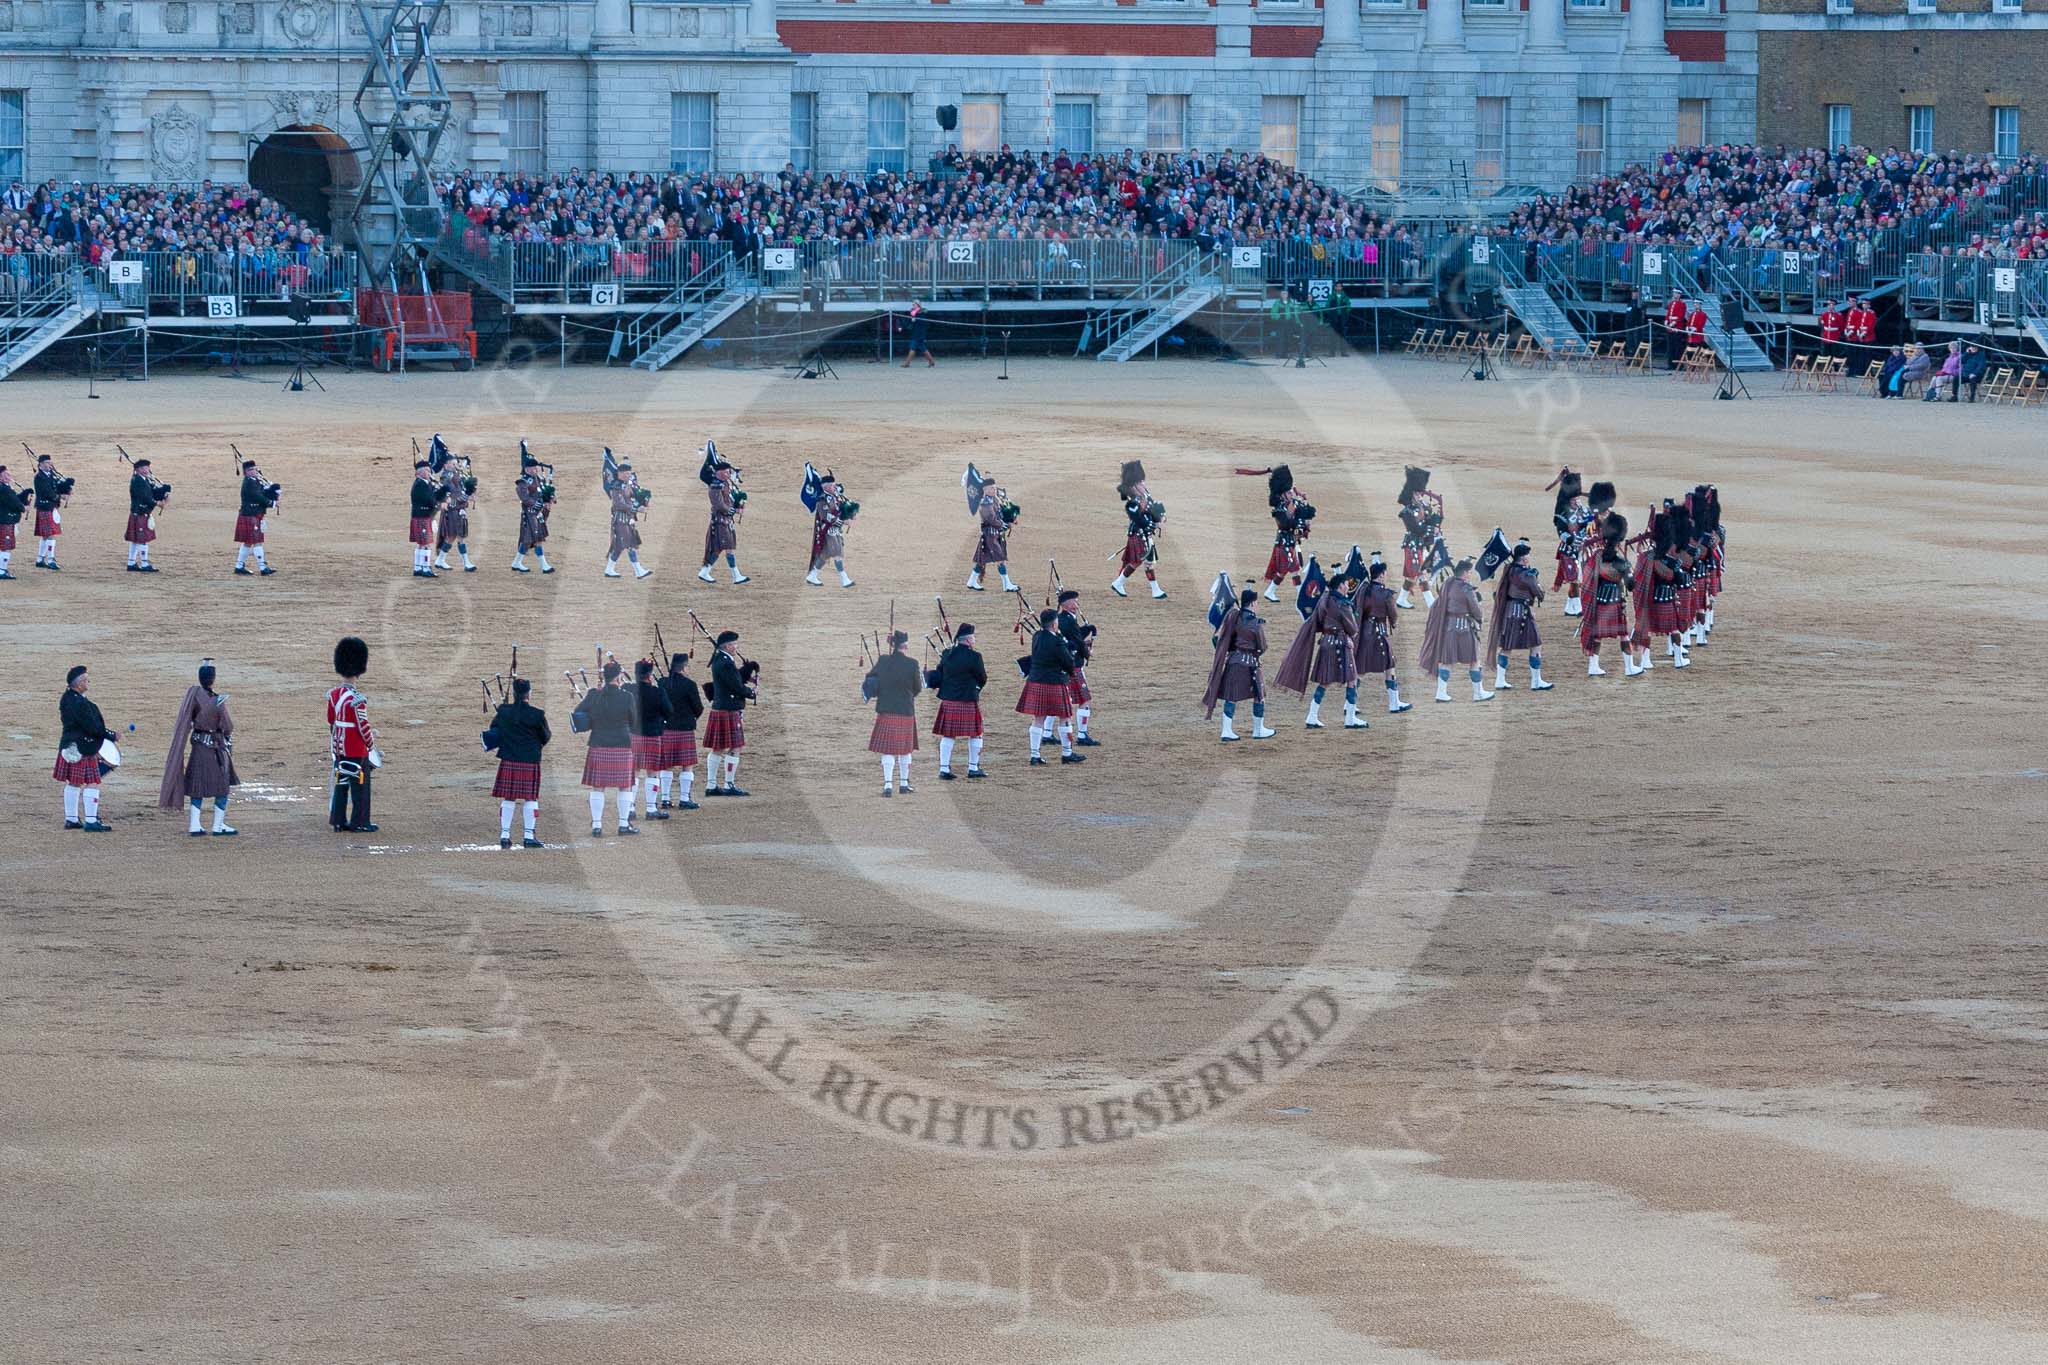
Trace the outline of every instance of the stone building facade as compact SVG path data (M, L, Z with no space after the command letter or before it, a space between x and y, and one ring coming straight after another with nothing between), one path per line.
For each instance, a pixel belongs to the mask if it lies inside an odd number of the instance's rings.
M1265 148L1344 188L1377 182L1413 187L1462 176L1483 183L1560 185L1591 170L1648 156L1682 139L1743 140L1755 132L1755 0L1028 0L744 0L732 4L670 0L450 0L436 49L456 109L439 161L491 171L692 167L773 171L792 159L828 170L923 162L948 143L1101 149ZM0 177L158 181L229 180L311 166L331 191L356 181L354 109L364 41L355 5L337 0L0 0ZM946 133L934 121L940 105L959 108L962 126Z
M1808 146L1854 144L1883 148L2011 154L2039 149L2048 120L2048 0L1759 0L1758 132L1765 141Z

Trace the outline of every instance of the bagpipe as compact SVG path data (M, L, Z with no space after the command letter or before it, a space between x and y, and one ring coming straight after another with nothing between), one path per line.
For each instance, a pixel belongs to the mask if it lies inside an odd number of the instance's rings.
M837 490L832 497L833 513L843 529L859 512L860 504L849 497L845 485L837 481L835 473L830 469L821 473L808 461L804 468L804 479L800 489L800 500L805 509L815 516L821 505L828 500L824 490L824 483L835 483Z
M238 482L245 477L254 477L259 483L267 509L281 512L282 484L270 482L259 468L245 469L250 463L235 444L230 442L230 451L236 465L235 476Z
M734 648L731 653L739 662L739 673L742 684L748 688L750 696L754 695L761 672L759 661L748 658ZM715 653L719 650L715 634L707 629L693 609L686 612L696 633Z
M465 496L473 496L480 484L473 472L473 462L469 456L456 454L450 450L439 433L434 433L430 438L425 457L430 471L438 476L451 465L460 471L459 483ZM413 438L414 459L419 459L419 447L417 439Z
M554 466L550 463L540 461L531 456L526 438L520 438L521 478L527 477L526 471L531 468L537 481L536 491L539 502L543 508L556 500L556 490L554 479Z
M623 486L629 487L631 504L636 517L647 509L653 497L651 490L641 486L631 462L618 460L609 446L603 448L602 488L607 497Z
M616 655L600 643L593 646L600 677L599 684L592 685L587 669L580 667L574 670L565 670L563 676L567 682L571 700L580 703L590 692L603 685L603 673L606 662L617 664ZM591 727L587 716L571 712L571 731L578 734L587 733Z
M703 457L699 472L700 481L708 487L714 487L719 481L721 472L729 471L727 482L729 495L734 505L734 516L737 521L743 511L747 496L743 486L743 472L719 453L714 440L707 439L703 448Z
M172 490L169 483L159 479L152 472L141 475L149 486L155 505L150 514L150 525L154 526L157 512L165 509ZM133 470L135 464L133 458L126 452L124 447L117 443L116 450L118 459Z
M57 482L60 505L68 503L68 499L75 487L75 479L66 477L56 470L53 462L51 472L52 478ZM31 467L35 466L41 459L26 442L22 442L23 448L30 458ZM31 486L35 481L31 479Z
M935 603L939 620L938 626L926 632L924 637L925 651L925 665L923 671L926 688L937 689L941 680L940 671L931 665L931 652L935 648L942 654L954 641L954 631L944 607L942 597L935 595Z
M485 713L490 715L496 706L510 703L512 699L512 683L518 681L518 646L515 642L511 648L511 659L508 671L480 679L480 687L483 693ZM495 742L488 739L485 744L486 749L495 747Z
M892 642L896 633L895 622L895 602L893 597L890 601L889 623L886 637L879 631L874 634L873 641L872 661L868 661L867 637L863 636L863 657L866 668L861 687L861 699L865 702L874 700L878 693L872 678L872 670L887 653L892 646L883 644L885 639Z
M970 461L962 475L962 486L966 490L968 511L973 515L979 515L981 501L986 490L996 499L1000 516L1006 528L1015 524L1021 519L1021 506L1008 497L1006 488L996 485Z

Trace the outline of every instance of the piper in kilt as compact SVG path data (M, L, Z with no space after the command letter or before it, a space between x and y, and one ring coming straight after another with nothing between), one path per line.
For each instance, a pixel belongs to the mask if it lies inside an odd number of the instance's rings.
M703 746L712 755L706 795L742 797L750 794L736 786L736 773L745 743L743 715L746 704L758 694L752 680L759 672L753 661L741 662L735 647L740 637L737 631L725 630L717 635L711 663L712 702L705 728Z
M668 706L659 765L658 810L671 809L670 784L673 775L676 794L672 808L686 810L699 809L698 803L691 799L697 758L696 726L704 712L704 702L698 684L687 675L688 653L676 653L670 657L668 674L661 684Z
M656 661L645 658L636 661L634 690L635 712L632 746L636 771L645 785L644 796L649 819L670 820L670 814L657 805L666 750L665 732L670 718L666 692L655 678Z
M531 455L522 440L520 474L514 485L520 506L520 522L517 552L511 566L515 572L530 572L524 558L529 551L536 552L541 572L547 574L555 571L546 558L544 543L548 536L548 520L554 501L554 487L550 476L551 470Z
M1550 486L1556 490L1553 523L1558 539L1555 576L1551 591L1564 588L1567 594L1564 610L1566 616L1580 616L1583 609L1581 599L1581 562L1585 554L1593 512L1582 496L1583 484L1580 474L1566 466Z
M992 564L996 567L1004 592L1018 592L1020 588L1007 576L1008 536L1021 511L1018 505L1008 500L1007 490L996 485L992 477L969 463L962 477L968 509L977 520L978 532L972 570L966 584L970 591L983 591L982 579L985 569Z
M876 714L868 746L869 751L880 756L883 774L882 797L892 797L896 789L898 765L901 769L900 790L907 795L912 791L910 768L918 743L914 701L923 687L922 669L904 652L910 636L899 629L890 633L888 652L875 662L863 680L863 696L873 698Z
M1085 666L1090 659L1097 636L1096 627L1086 621L1080 610L1078 590L1062 589L1058 594L1057 628L1073 654L1076 664L1069 682L1069 696L1074 709L1076 747L1098 747L1101 742L1089 736L1088 727L1092 712L1092 694L1085 675Z
M198 668L197 681L182 698L167 750L158 806L168 810L189 802L189 836L204 837L207 832L202 826L202 806L209 798L215 807L211 835L227 837L238 832L226 823L225 812L233 786L240 784L233 762L232 742L233 724L226 695L214 691L218 671L209 659Z
M640 832L631 824L636 793L634 749L634 698L622 688L622 671L616 660L608 660L601 669L602 685L585 693L574 710L575 728L590 735L581 781L588 789L593 837L602 835L606 791L616 793L618 835L625 836Z
M17 527L31 500L14 484L5 464L0 464L0 580L11 580L15 578L11 571L11 557L16 545Z
M57 538L62 534L61 511L75 485L75 480L59 476L49 455L38 455L33 482L35 517L35 534L38 539L37 567L57 570L56 551Z
M986 666L975 645L975 628L972 623L962 623L954 632L951 645L941 654L937 668L926 679L937 688L939 704L932 731L939 741L939 772L941 780L955 780L950 766L956 741L964 739L968 742L968 779L982 779L985 775L980 764L985 732L978 698L987 682Z
M1603 523L1603 543L1593 563L1591 605L1581 624L1581 643L1588 657L1588 676L1605 676L1600 660L1601 641L1610 639L1621 641L1625 676L1638 676L1642 671L1628 642L1630 633L1626 597L1633 584L1621 546L1626 533L1626 521L1612 513Z
M619 462L616 477L606 486L611 508L611 533L603 576L616 578L622 577L616 564L620 555L625 554L637 579L643 579L653 572L641 562L638 553L642 540L637 523L642 510L651 499L651 493L642 489L630 462Z
M1420 467L1406 467L1403 489L1397 498L1403 528L1403 580L1396 606L1405 609L1414 606L1410 595L1419 582L1425 584L1425 606L1434 607L1436 592L1427 585L1433 582L1432 563L1441 558L1443 504L1441 495L1427 488L1431 471Z
M1219 581L1217 601L1211 607L1211 620L1217 622L1212 665L1203 699L1205 716L1212 714L1220 702L1223 710L1220 738L1224 743L1240 740L1233 727L1237 704L1248 699L1253 703L1254 726L1251 738L1264 739L1276 734L1265 722L1265 702L1260 660L1267 647L1264 623L1255 610L1260 593L1247 587L1238 594L1234 605L1225 607L1227 583Z
M1382 582L1387 567L1376 551L1367 571L1366 582L1358 597L1359 628L1357 651L1357 671L1361 677L1371 674L1383 674L1390 715L1413 709L1400 695L1391 636L1398 625L1399 615L1395 593Z
M111 828L99 819L101 768L100 752L104 743L111 737L99 708L87 698L89 683L87 666L76 665L67 672L66 686L59 703L61 728L60 747L51 777L64 785L64 828L107 833Z
M858 504L849 500L832 469L819 474L807 463L803 499L815 518L806 583L812 586L822 586L821 571L826 560L830 560L837 572L842 589L855 585L844 564L846 530L858 510Z
M536 834L543 750L552 737L544 711L529 702L531 681L517 676L511 682L511 700L497 707L490 731L500 760L491 794L500 801L500 848L509 848L515 806L522 814L523 836L522 847L535 850L544 846Z
M1367 728L1368 723L1359 716L1357 706L1357 622L1355 595L1357 576L1348 569L1337 574L1320 596L1299 629L1275 675L1274 686L1302 695L1313 685L1304 728L1325 728L1319 709L1329 686L1342 686L1345 697L1344 728Z
M1649 588L1646 624L1638 627L1650 637L1666 636L1668 654L1674 659L1674 667L1689 667L1688 650L1679 637L1686 625L1679 600L1679 590L1684 572L1679 556L1686 534L1682 511L1668 506L1653 520L1653 544L1649 570Z
M1494 693L1484 688L1479 659L1480 634L1485 624L1479 596L1469 577L1474 561L1466 558L1457 562L1430 610L1418 662L1425 673L1435 672L1437 679L1436 702L1450 702L1449 680L1453 664L1466 667L1472 688L1472 701L1479 702L1493 699Z
M1068 764L1083 762L1085 756L1073 753L1071 681L1079 665L1069 644L1056 627L1059 613L1048 607L1039 613L1039 626L1033 637L1024 686L1014 710L1030 718L1030 759L1032 766L1044 766L1040 751L1046 732L1056 730L1062 749L1061 763Z
M433 474L425 459L415 461L413 480L410 491L410 521L408 538L413 548L413 576L421 578L438 577L431 563L438 509L448 495L448 490Z
M152 573L157 571L149 557L149 546L157 538L153 519L170 494L169 486L156 480L151 472L151 462L147 457L132 462L132 472L129 486L130 512L125 533L128 571Z
M1279 601L1278 585L1285 578L1299 586L1304 563L1299 543L1309 537L1316 509L1294 484L1290 466L1282 465L1268 471L1238 471L1242 473L1266 472L1269 482L1269 509L1276 526L1274 546L1264 576L1264 595L1268 601Z
M265 527L268 512L276 506L280 495L279 487L264 480L254 460L242 461L242 477L239 489L239 511L234 534L237 550L234 572L247 577L252 571L245 566L253 551L257 574L266 576L276 572L266 562Z
M453 456L446 456L438 474L445 491L445 499L437 526L434 567L438 570L452 569L446 555L451 547L457 551L465 572L475 572L477 567L468 554L469 509L474 499L476 480ZM433 439L435 446L445 450L437 433Z
M1118 574L1110 587L1120 597L1128 597L1125 584L1130 574L1142 568L1153 598L1162 599L1168 596L1156 580L1157 538L1166 507L1150 495L1142 462L1134 460L1123 463L1118 490L1127 520L1127 533Z
M1502 569L1493 600L1486 653L1493 655L1496 665L1495 690L1511 690L1507 672L1510 652L1523 649L1528 652L1531 691L1550 690L1555 686L1542 677L1541 642L1533 610L1545 597L1536 568L1528 563L1531 550L1528 540L1520 540L1513 548L1509 561Z
M704 582L715 582L713 568L718 557L723 554L733 585L749 582L749 577L739 570L736 563L737 529L746 499L739 470L718 453L714 443L706 442L699 473L700 481L706 485L710 506L703 561L698 576Z

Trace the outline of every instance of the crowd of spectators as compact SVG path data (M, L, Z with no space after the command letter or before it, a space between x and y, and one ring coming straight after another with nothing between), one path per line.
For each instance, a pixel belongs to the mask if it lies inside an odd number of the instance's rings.
M68 260L90 265L164 252L171 274L218 274L228 260L246 277L284 279L294 275L293 267L315 268L339 249L303 218L249 186L206 183L180 188L49 181L33 186L15 180L0 199L0 274L16 289L27 287L39 261Z

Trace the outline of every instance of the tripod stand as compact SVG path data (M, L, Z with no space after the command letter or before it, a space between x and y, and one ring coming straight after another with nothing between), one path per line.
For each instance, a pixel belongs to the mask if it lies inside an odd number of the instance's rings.
M802 379L817 379L827 377L837 380L839 376L820 346L814 348L804 356L794 377Z
M1717 354L1721 372L1721 379L1715 395L1716 400L1732 400L1739 395L1743 399L1753 401L1753 397L1727 358Z

